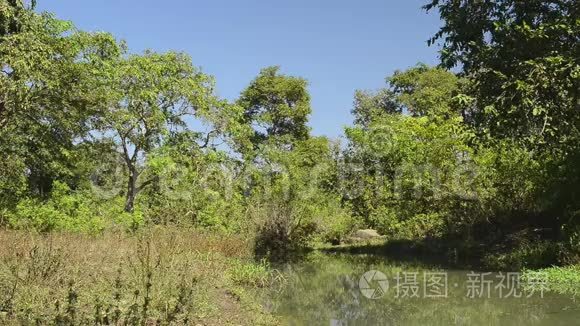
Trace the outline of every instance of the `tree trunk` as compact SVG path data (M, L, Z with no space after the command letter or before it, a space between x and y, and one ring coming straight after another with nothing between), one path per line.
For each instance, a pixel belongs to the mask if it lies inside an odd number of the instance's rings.
M4 102L0 102L0 129L3 129L5 125L7 125L8 120L7 113Z
M137 194L138 191L137 186L137 181L138 175L136 171L132 170L131 170L127 186L127 190L125 208L125 212L127 212L132 213L134 209L134 204Z

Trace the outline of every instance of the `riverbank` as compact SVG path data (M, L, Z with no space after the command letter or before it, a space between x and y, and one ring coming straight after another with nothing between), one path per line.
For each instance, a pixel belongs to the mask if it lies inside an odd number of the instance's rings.
M527 232L520 232L514 234L510 234L501 239L488 240L484 239L467 241L463 239L451 238L424 238L410 239L392 238L380 236L365 239L363 238L351 237L341 244L335 245L318 243L314 248L325 252L353 254L370 254L386 256L401 260L412 259L419 259L423 261L432 262L452 268L463 268L482 269L496 271L516 271L547 268L553 266L564 266L578 264L578 254L568 249L564 244L551 239L541 238Z
M263 308L259 301L259 289L267 286L278 277L266 263L253 263L251 242L239 236L228 236L165 228L161 228L130 235L123 232L93 236L59 233L42 235L26 232L0 231L0 324L149 324L238 325L277 325L277 320Z
M527 243L508 250L503 245L477 244L468 244L459 241L455 242L432 239L424 240L389 240L382 238L376 238L338 245L319 245L314 248L322 252L331 254L366 255L373 255L400 262L419 262L441 267L454 269L503 272L520 272L523 279L541 279L546 283L551 291L562 294L580 295L580 264L558 264L557 253L558 246L552 242L540 241L532 244Z

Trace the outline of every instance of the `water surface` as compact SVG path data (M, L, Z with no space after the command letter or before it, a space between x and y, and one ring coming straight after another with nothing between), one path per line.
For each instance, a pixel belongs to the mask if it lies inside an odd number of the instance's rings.
M551 325L580 325L580 302L571 297L543 291L545 285L540 282L526 281L517 282L517 274L498 273L482 274L477 271L449 269L417 262L400 262L373 255L331 254L315 253L298 263L288 264L281 267L288 280L287 285L273 294L274 302L271 310L289 325Z

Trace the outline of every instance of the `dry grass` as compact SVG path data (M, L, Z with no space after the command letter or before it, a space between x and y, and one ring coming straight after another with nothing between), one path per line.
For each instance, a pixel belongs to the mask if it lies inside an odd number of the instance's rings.
M193 324L212 325L235 324L272 324L276 321L264 312L251 293L251 289L245 288L228 278L229 271L238 267L240 261L248 261L252 253L251 243L241 237L206 234L194 231L163 228L145 231L135 235L111 233L96 237L74 234L54 234L42 235L24 232L0 231L0 324L63 324L67 325L96 324Z

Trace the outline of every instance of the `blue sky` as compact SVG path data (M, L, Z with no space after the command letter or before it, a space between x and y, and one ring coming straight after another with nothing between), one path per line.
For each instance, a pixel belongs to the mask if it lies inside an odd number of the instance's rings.
M342 135L343 127L352 123L351 111L355 89L375 89L383 86L385 77L398 69L403 69L420 62L437 64L437 47L427 47L426 40L436 32L440 24L437 13L427 14L420 8L427 0L294 0L290 1L242 0L214 0L208 1L186 0L112 0L90 1L68 0L39 0L39 9L54 12L59 18L71 20L81 29L91 31L107 31L127 41L131 52L138 53L146 49L161 51L174 50L187 52L203 71L216 77L219 95L231 100L236 99L240 92L258 73L261 68L270 65L280 65L284 73L303 77L309 80L313 111L310 123L314 134L335 137Z

